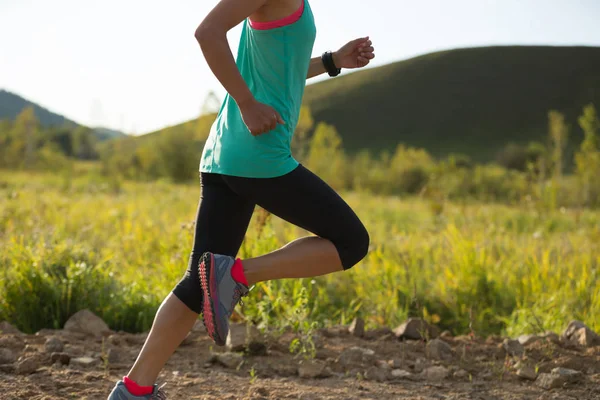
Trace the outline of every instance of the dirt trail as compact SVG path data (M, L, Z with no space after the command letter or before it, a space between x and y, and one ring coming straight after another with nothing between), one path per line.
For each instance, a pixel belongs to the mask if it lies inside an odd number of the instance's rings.
M442 337L436 340L401 340L389 329L352 334L342 327L322 330L313 337L317 348L315 361L303 361L289 352L289 345L296 335L288 333L276 338L245 337L247 332L243 327L235 326L239 349L250 342L245 354L228 352L228 348L212 348L212 343L201 328L192 333L174 355L161 375L160 382L167 382L166 389L170 399L300 399L304 400L331 399L420 399L424 400L459 399L488 400L511 399L574 399L585 400L600 399L600 347L596 335L583 346L554 335L522 339L524 346L515 341L506 342L501 338ZM126 374L144 341L145 334L107 333L100 337L77 332L44 330L34 335L0 333L0 400L25 399L29 400L80 399L104 400L116 381Z

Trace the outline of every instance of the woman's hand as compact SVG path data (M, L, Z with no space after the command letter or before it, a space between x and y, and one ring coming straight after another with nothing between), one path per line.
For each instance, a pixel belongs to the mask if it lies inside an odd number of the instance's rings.
M283 125L285 123L279 113L273 108L265 104L259 102L253 98L245 102L238 104L243 120L252 135L257 136L271 131L275 129L278 123Z
M360 38L349 42L337 51L333 53L333 59L336 67L349 69L365 67L375 57L374 52L374 47L372 46L372 42L368 37Z

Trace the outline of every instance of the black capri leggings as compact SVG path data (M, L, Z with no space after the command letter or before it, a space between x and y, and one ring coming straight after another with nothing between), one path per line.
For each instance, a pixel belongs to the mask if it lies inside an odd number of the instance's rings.
M348 269L355 265L366 256L369 246L369 235L363 224L345 201L321 179L301 165L289 173L277 178L246 178L206 173L201 174L202 192L197 215L193 249L190 256L188 268L185 275L172 292L193 311L200 313L202 299L198 273L198 266L200 258L205 251L236 257L245 235L255 207L258 205L273 214L318 236L330 240L337 249L344 269Z

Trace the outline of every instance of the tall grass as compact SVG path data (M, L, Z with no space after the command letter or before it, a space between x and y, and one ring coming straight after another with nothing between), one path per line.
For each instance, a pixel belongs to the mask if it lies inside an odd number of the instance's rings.
M304 323L330 324L347 323L358 314L366 319L369 326L394 325L416 314L458 334L474 330L477 334L534 332L560 329L572 318L582 319L594 328L600 328L600 213L580 210L541 211L528 204L514 206L468 203L434 203L420 198L402 199L345 192L344 197L355 208L372 235L370 254L352 270L314 279L276 281L258 284L239 311L237 318L247 318L267 326L301 329ZM7 319L26 331L61 327L69 316L80 308L89 308L105 319L113 329L140 331L148 329L158 305L184 273L191 244L199 190L199 185L147 184L84 178L0 172L0 320ZM306 233L275 218L256 213L239 255L248 258L270 251Z

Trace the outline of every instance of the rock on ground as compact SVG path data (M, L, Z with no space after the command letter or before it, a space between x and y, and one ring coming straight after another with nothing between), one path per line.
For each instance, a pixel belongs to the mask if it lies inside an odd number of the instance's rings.
M391 373L392 377L397 378L404 378L411 377L412 375L411 373L401 369L393 369Z
M569 383L574 383L578 381L582 378L583 378L583 373L572 369L557 367L552 370L551 373L555 375L558 375L564 378Z
M70 363L71 357L69 354L65 353L52 353L51 358L52 363L54 363L58 362L63 365L67 365Z
M539 336L535 335L522 335L517 339L520 344L524 346L527 346L541 339Z
M243 356L236 353L229 352L225 353L221 353L214 356L215 361L224 366L231 369L236 369L243 361Z
M525 354L524 353L525 350L523 346L520 342L516 340L512 340L508 338L504 340L503 345L504 350L510 355L514 357L521 357Z
M426 352L428 355L430 357L437 360L449 360L453 358L453 351L450 345L440 339L434 339L427 343Z
M575 344L586 347L590 347L596 344L600 344L600 338L597 334L581 321L574 320L570 322L565 330L562 335L562 339L567 342L575 343Z
M13 334L17 335L22 333L18 330L18 329L6 321L2 321L1 323L0 321L0 334Z
M536 385L544 389L548 390L562 387L568 383L575 383L582 379L583 375L581 372L569 369L563 368L555 368L549 373L543 373L539 375L536 381Z
M574 320L570 322L565 330L562 335L562 338L566 340L570 340L572 335L579 329L587 327L583 322L576 320Z
M69 318L64 327L65 330L75 332L83 333L99 337L111 332L106 323L100 318L87 309L77 312Z
M532 380L532 381L536 380L537 376L537 375L535 370L536 369L529 365L524 365L516 371L517 376L524 379Z
M421 357L418 357L415 361L413 366L413 370L417 373L419 373L426 369L430 365L426 359Z
M363 319L361 318L355 318L349 328L349 332L356 337L363 337L365 333L365 323Z
M17 358L13 352L13 351L7 348L0 348L0 365L3 364L11 364L15 362Z
M441 381L445 379L449 374L449 370L442 366L434 366L428 368L424 370L420 373L420 377L426 380L433 381Z
M419 340L423 339L428 340L436 338L439 336L439 329L432 325L421 319L411 318L406 321L395 329L394 330L394 334L400 339L406 339Z
M106 354L105 357L105 361L106 361L110 364L116 364L120 361L121 357L120 358L120 353L117 349L113 348L110 348Z
M466 370L462 369L460 369L453 373L454 378L460 379L464 379L469 378L470 374Z
M12 335L7 335L9 336L1 336L0 339L0 348L7 348L18 352L25 348L26 345L24 340L21 337Z
M357 347L352 347L345 350L339 355L338 361L342 366L347 367L351 366L355 364L370 364L374 363L375 359L375 353L373 350Z
M600 342L600 339L597 334L586 327L583 327L576 331L572 336L572 341L576 343L581 346L587 347L591 347Z
M51 337L46 340L45 345L45 351L49 353L59 353L63 351L64 349L64 344L61 340L56 337Z
M388 371L385 370L375 366L373 366L368 369L365 373L365 379L373 381L382 382L386 381L388 378Z
M35 356L23 358L17 362L16 369L16 373L22 375L32 374L44 365L44 361L41 357Z
M537 378L535 384L540 387L548 390L556 388L561 388L564 383L563 379L560 376L546 373L541 373Z
M330 375L326 368L326 363L319 360L303 360L298 367L298 374L300 378L309 379L322 378L326 377Z
M88 367L93 366L99 363L99 361L101 360L90 357L80 357L76 358L72 358L70 361L70 365L75 366L84 367Z

